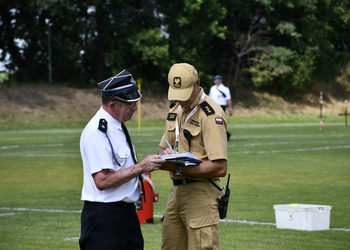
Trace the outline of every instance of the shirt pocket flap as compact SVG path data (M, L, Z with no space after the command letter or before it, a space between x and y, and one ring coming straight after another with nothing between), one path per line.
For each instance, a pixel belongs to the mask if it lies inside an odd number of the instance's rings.
M130 155L130 151L128 146L124 147L122 147L118 148L117 152L115 152L115 153L117 157L117 158L121 159L125 159L129 157Z
M194 229L196 229L200 228L214 225L219 223L219 214L217 213L214 214L206 215L195 218L189 220L189 226Z
M192 126L184 129L190 130L188 131L191 133L192 137L198 136L201 131L200 127Z
M175 129L175 122L166 122L168 123L167 126L167 130L170 131L174 131Z

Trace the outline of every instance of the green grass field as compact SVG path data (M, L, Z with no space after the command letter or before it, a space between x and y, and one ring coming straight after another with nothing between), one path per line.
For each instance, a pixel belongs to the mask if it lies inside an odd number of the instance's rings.
M296 117L271 117L229 118L229 131L233 134L228 144L228 170L231 174L231 196L227 218L220 222L221 249L350 249L350 128L345 128L343 117L329 117L324 119L324 126L321 132L317 117ZM78 238L80 234L80 211L83 204L80 198L82 183L82 167L79 149L79 137L85 123L75 125L43 128L38 124L30 128L0 129L0 249L78 249ZM331 230L323 231L304 231L276 229L273 205L295 203L326 205L332 205L330 225ZM160 195L159 202L154 203L154 224L142 225L145 241L145 249L160 249L161 241L161 218L171 186L167 172L152 172L152 179ZM142 121L142 132L137 132L137 120L127 123L140 160L147 155L156 153L163 130L164 121ZM221 181L226 184L226 177Z

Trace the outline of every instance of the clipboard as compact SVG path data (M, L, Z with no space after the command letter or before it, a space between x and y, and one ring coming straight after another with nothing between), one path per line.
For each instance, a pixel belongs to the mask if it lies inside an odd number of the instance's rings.
M185 165L185 166L196 165L202 162L203 161L195 157L189 152L180 154L162 155L161 158L161 159L165 159L167 163L168 162L175 163L179 163Z

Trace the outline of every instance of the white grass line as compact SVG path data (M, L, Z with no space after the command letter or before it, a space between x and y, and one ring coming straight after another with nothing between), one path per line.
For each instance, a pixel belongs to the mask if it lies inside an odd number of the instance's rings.
M263 146L267 146L282 145L288 145L295 144L295 142L270 142L268 143L255 143L245 144L242 146L248 147Z
M146 143L147 141L147 143L154 142L159 143L161 141L161 137L158 139L147 139ZM144 138L143 140L136 140L138 139L134 140L131 142L140 143L144 143L145 142Z
M241 145L237 144L228 144L227 146L228 148L237 147L250 147L263 146L267 146L284 145L295 145L296 142L292 141L290 142L278 142L262 143L250 143ZM315 143L319 143L317 140ZM309 142L304 142L307 143Z
M0 135L2 134L7 135L16 134L14 135L23 134L46 134L44 133L51 134L59 134L63 133L68 134L80 134L84 128L77 128L75 129L33 129L29 130L25 129L21 130L5 131L0 131ZM251 128L280 127L293 127L314 126L319 128L319 122L311 123L305 123L299 122L301 123L282 123L260 124L245 124L241 125L239 124L229 124L228 127L231 128L247 128L247 127ZM142 127L141 131L151 131L158 130L163 131L165 126L153 126L151 127ZM329 126L343 126L345 123L341 123L329 122L331 123L324 122L324 127ZM138 130L137 126L130 126L129 131L136 131Z
M79 156L79 153L73 154L54 154L56 153L49 154L33 153L31 154L26 154L23 156L30 157L74 157Z
M236 154L234 155L241 154L264 154L277 153L294 152L298 152L317 151L328 150L341 149L345 149L350 148L350 145L344 145L342 146L335 146L331 147L329 146L325 147L307 148L288 149L283 150L279 150L261 151L252 151L234 152L228 152L228 154Z
M81 213L81 210L70 210L50 209L41 209L21 208L16 208L0 207L0 210L11 211L22 211L27 212L25 211L34 212L41 212L60 213ZM238 223L256 225L265 225L274 226L277 224L273 223L265 222L261 222L242 220L224 219L219 221L229 223ZM345 231L350 232L350 229L346 228L330 228L330 230L339 231ZM75 240L80 238L78 237L72 237L68 238L63 239L65 240ZM163 215L155 215L152 217L159 218L163 217ZM7 215L13 215L16 213L7 213Z
M63 147L66 145L62 143L57 143L59 144L35 144L23 146L17 145L5 146L1 146L0 149L9 149L18 148L22 147L23 148L44 147L46 148L51 147Z
M39 129L25 130L27 129L22 130L4 131L0 131L0 135L12 135L12 134L16 135L25 134L46 134L44 133L51 134L63 134L61 133L70 134L81 134L83 128L78 128L74 129ZM319 128L319 122L313 123L285 123L263 124L242 124L244 125L236 124L229 124L227 128L255 128L278 127L293 127L314 126ZM165 130L163 126L154 126L150 127L143 127L141 131L161 131ZM330 123L324 122L324 127L331 126L343 126L345 123L333 123L335 122ZM131 131L136 131L139 129L131 126L129 129ZM46 138L45 136L41 138ZM37 138L39 137L34 137Z
M223 220L219 220L223 222L234 223L248 224L255 225L269 225L273 226L277 225L275 223L261 222L251 221L243 220L239 220L225 219L221 219Z
M221 220L221 222L230 223L239 223L243 224L258 225L263 225L276 226L276 224L275 223L263 222L252 221L242 220L224 219ZM350 228L330 228L329 230L339 231L343 231L350 232ZM164 215L154 215L154 217L159 218L160 218Z
M234 124L230 125L229 123L228 128L261 128L280 127L301 127L312 126L319 127L319 123L278 123L274 124L252 124L236 125ZM324 125L326 124L326 126L339 126L344 125L344 123L324 123Z
M0 207L0 210L11 211L21 211L38 212L45 212L62 213L81 213L81 210L69 210L51 209L40 209L22 208L14 208L4 207Z
M0 217L3 216L9 216L17 214L15 213L0 213Z
M338 138L349 137L349 135L347 134L326 135L322 134L317 134L319 135L313 134L299 134L301 135L295 134L283 134L279 135L242 135L244 136L236 135L232 135L230 141L235 142L235 140L244 139L277 139L281 138L283 139L290 138L294 139L299 138L322 138L320 139L329 138Z
M9 134L36 134L34 133L42 134L46 133L50 134L57 133L61 134L62 133L70 134L81 133L83 129L84 128L80 128L78 129L41 129L23 130L19 130L5 131L1 131L0 134L8 135Z
M79 240L80 237L68 237L64 238L65 241L72 240Z
M18 148L21 146L17 145L12 145L10 146L1 146L0 149L11 149Z
M350 229L344 228L330 228L330 230L337 231L345 231L350 232Z
M12 152L8 152L10 153L4 153L0 154L1 157L64 157L62 158L69 157L76 157L81 155L78 153L65 153L60 154L54 153L50 154L34 153L22 153L16 152L18 153Z
M65 139L78 138L79 141L79 135L77 134L78 135L62 136L56 136L50 135L46 136L42 136L24 137L14 137L2 138L2 141L27 141L40 140L38 139L45 140L43 139L47 140L51 139L54 140L61 139ZM1 132L0 134L1 136Z
M220 220L221 222L236 223L250 224L255 225L271 225L275 226L276 225L275 223L259 222L254 221L240 220L224 219ZM163 215L154 215L154 217L159 218L163 217Z

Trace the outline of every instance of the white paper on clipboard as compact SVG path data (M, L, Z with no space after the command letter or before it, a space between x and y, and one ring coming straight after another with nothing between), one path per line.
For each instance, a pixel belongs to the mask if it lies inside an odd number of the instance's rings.
M166 155L162 155L161 158L166 160L166 162L178 163L186 165L184 166L196 165L202 162L203 161L193 156L190 152L185 152L187 153L176 154Z

